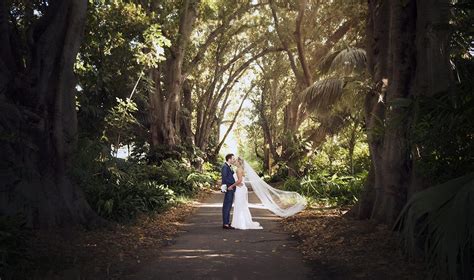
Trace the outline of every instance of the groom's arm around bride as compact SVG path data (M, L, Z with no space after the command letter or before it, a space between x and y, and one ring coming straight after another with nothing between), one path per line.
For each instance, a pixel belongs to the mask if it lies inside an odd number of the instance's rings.
M233 175L232 170L228 164L226 162L221 169L222 184L227 186L227 190L231 190L235 188L231 185L236 182L233 181L235 181Z
M222 210L223 218L223 224L224 228L230 228L230 212L232 207L234 196L234 186L232 186L235 182L232 169L231 170L231 165L234 161L234 154L226 155L226 161L222 167L221 172L222 180L222 184L225 184L227 187L227 191L225 193Z

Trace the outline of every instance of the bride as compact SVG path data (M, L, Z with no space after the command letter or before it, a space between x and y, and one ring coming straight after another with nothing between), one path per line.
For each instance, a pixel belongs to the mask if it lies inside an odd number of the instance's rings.
M258 222L254 222L249 209L248 200L248 190L245 184L245 180L251 185L254 192L266 209L281 217L286 217L291 216L303 210L306 205L306 201L304 197L297 193L276 189L267 184L264 180L260 178L250 165L246 163L243 159L239 157L236 163L237 167L237 171L234 175L236 182L232 185L237 187L235 192L233 218L232 219L232 226L237 229L262 229L262 226Z
M237 167L237 171L234 175L236 181L234 185L237 187L235 192L234 199L234 208L232 220L231 224L234 228L239 229L262 229L259 223L252 221L252 217L249 209L248 200L248 190L244 182L244 161L239 157L236 163Z

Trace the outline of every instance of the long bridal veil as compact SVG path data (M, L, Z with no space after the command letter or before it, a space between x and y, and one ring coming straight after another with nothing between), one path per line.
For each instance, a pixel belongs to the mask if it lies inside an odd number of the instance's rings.
M245 162L244 167L246 181L250 184L254 192L261 201L265 208L266 208L275 214L281 217L289 217L303 210L306 205L306 199L298 193L276 189L267 184L264 180L260 178L253 168L249 164Z

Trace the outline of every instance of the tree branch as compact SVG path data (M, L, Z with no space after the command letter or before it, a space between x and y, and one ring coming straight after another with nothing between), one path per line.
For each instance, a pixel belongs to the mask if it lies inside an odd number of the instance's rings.
M199 50L192 60L191 65L195 65L199 63L202 59L209 46L213 43L219 34L223 33L229 25L232 20L258 6L262 4L255 4L257 5L242 6L227 18L224 20L222 24L211 32L204 43L199 47ZM241 29L240 27L239 30Z
M302 67L305 80L305 83L306 87L310 86L312 83L312 77L310 69L309 69L305 54L303 43L302 32L301 32L304 13L306 7L307 1L305 0L300 0L299 2L299 6L298 15L296 21L295 37L297 46L298 54L299 59Z
M220 150L226 139L233 127L240 112L242 108L244 103L248 96L255 86L255 84L253 84L250 88L245 94L236 113L235 114L232 121L222 139L218 145L217 146L214 152L217 154Z
M288 42L283 38L283 34L282 34L280 29L279 22L275 6L273 0L270 0L269 2L272 13L272 16L274 21L275 29L277 33L279 39L283 47L283 49L287 54L290 64L291 69L292 69L294 74L297 81L301 81L302 80L301 75L296 65L294 57L289 48Z
M277 152L275 147L273 141L271 134L270 127L268 123L268 120L265 113L265 95L266 89L265 87L263 92L262 92L260 104L260 111L260 115L262 127L266 138L269 145L270 150L274 158L275 159L279 161L280 157Z
M320 60L330 51L332 47L340 41L352 27L356 22L356 20L355 19L351 19L342 24L328 39L326 43L323 47L318 49L314 57L317 62L318 58ZM317 65L315 62L315 66L317 67Z

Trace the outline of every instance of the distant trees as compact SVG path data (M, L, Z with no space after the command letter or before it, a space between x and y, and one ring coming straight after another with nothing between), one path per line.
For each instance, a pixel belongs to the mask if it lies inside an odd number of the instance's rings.
M262 88L262 93L270 99L270 95L276 94L285 96L277 106L284 103L284 107L278 110L283 113L276 113L274 103L270 109L270 104L264 100L259 104L262 128L265 133L265 143L275 160L284 161L291 175L301 174L301 160L308 151L305 147L307 142L313 148L318 147L324 140L327 135L335 133L340 129L343 122L344 116L339 115L330 117L319 113L311 104L311 98L306 98L306 89L327 78L326 72L322 70L330 57L333 53L349 46L360 46L363 37L361 33L362 22L365 16L365 4L359 1L336 1L329 3L323 3L316 1L297 1L293 3L271 0L263 11L271 20L265 23L272 32L270 36L273 44L281 45L283 50L279 56L272 57L272 62L261 63L263 75L268 81ZM272 131L266 116L268 110L274 111L273 116L282 114L280 131ZM286 65L276 61L276 59L285 59ZM272 78L268 73L274 73ZM283 85L282 80L287 80ZM281 150L278 155L276 150Z

